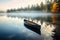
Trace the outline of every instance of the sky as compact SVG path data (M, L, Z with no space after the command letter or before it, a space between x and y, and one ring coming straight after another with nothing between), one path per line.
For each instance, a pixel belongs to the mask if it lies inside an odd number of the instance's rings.
M43 1L45 4L45 0L0 0L0 10L5 10L13 8L14 8L18 9L16 8L27 7L29 4L31 6L33 4L37 4L38 3L39 4Z

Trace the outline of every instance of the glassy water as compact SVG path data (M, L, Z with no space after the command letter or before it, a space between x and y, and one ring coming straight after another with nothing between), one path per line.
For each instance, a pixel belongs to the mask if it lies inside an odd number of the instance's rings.
M50 28L50 25L47 26L46 24L46 22L43 22L43 24L41 25L41 20L39 18L41 18L41 17L47 17L53 15L49 13L49 14L47 14L43 12L20 12L20 13L0 13L0 38L1 40L53 40L53 38L51 36L54 33L52 31L54 28L52 24ZM26 28L24 25L24 21L23 21L24 19L33 20L33 22L34 22L40 25L41 25L41 35L40 35ZM38 19L37 19L38 18ZM39 19L39 20L38 20Z

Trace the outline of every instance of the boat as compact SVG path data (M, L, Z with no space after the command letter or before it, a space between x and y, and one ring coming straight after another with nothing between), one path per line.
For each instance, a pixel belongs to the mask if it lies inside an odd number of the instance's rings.
M38 25L38 24L28 20L24 19L24 26L29 29L39 34L41 34L40 28L41 30L41 25Z

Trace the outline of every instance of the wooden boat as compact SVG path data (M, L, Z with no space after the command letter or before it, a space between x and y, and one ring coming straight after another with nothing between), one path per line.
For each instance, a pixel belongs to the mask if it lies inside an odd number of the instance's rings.
M41 34L40 29L41 29L41 25L39 25L31 21L24 19L24 26L33 31L39 34Z

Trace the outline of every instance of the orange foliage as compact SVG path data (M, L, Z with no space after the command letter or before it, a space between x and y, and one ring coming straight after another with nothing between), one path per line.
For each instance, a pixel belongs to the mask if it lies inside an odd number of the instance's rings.
M54 13L58 13L59 9L59 5L58 4L60 3L55 2L52 7L52 8L51 12Z
M52 20L53 23L59 23L60 25L59 21L60 22L59 18L55 15L56 13L57 15L60 10L58 9L60 9L59 4L60 6L60 2L58 3L59 2L54 2L54 4L53 4L51 12L53 13Z

